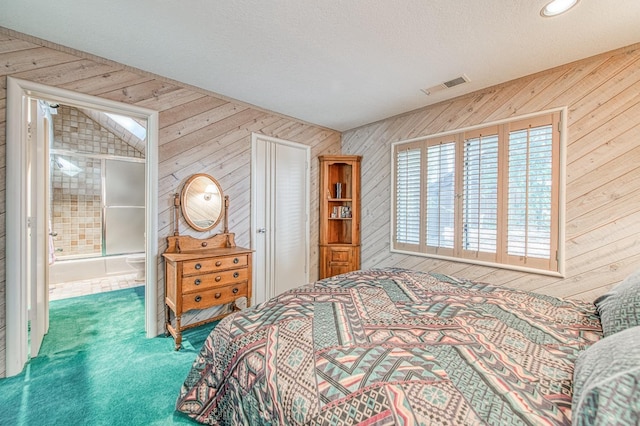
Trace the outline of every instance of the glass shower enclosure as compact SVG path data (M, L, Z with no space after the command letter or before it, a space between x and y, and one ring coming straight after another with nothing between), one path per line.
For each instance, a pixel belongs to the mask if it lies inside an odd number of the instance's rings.
M51 150L51 189L52 234L57 259L85 258L138 253L144 251L145 207L145 166L144 159L112 158L102 155L79 153L57 150Z

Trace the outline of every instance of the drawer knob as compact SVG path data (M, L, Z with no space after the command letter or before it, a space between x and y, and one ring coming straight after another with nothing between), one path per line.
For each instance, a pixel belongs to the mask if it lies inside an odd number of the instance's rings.
M221 297L221 293L215 293L214 297L217 299Z
M198 263L195 265L195 269L197 270L200 270L202 266L200 263Z
M232 292L234 293L232 294L237 294L239 290L238 288L233 288Z
M222 265L222 262L220 261L216 261L215 266L216 266L218 267Z
M234 278L238 278L239 276L239 272L234 272L233 276Z
M194 284L196 285L200 285L201 283L201 279L197 278L199 279L195 279Z
M221 276L216 276L215 281L218 282L221 280Z
M199 302L203 299L202 298L199 294L198 296L196 296L194 300L196 301L194 302Z
M239 263L239 259L238 258L234 258L233 263L235 264Z

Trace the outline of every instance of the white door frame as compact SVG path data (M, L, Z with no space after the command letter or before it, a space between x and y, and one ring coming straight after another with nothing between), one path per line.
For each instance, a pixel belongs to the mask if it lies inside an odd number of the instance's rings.
M99 110L146 120L147 124L146 169L146 189L145 200L147 209L145 231L146 273L145 296L145 328L147 337L155 337L157 333L157 312L158 206L158 112L153 110L11 77L7 77L6 130L6 317L6 352L6 377L12 376L20 373L28 359L27 298L27 261L28 257L26 240L27 232L27 205L25 197L27 186L26 174L27 138L26 130L27 112L25 100L31 98L50 100L72 106Z
M29 172L27 188L29 192L30 232L28 247L28 253L31 257L30 270L31 275L28 279L30 290L30 307L29 311L30 331L30 357L37 356L41 346L43 339L49 328L49 296L48 292L49 268L49 229L49 203L43 203L42 200L49 200L49 160L49 145L53 127L50 117L45 117L43 108L38 105L39 101L33 98L28 101L30 105L31 121L29 142L27 147Z
M306 278L305 282L299 284L307 284L309 275L310 255L309 245L310 241L310 159L311 146L267 136L260 134L252 133L251 158L251 218L250 245L252 249L256 250L255 238L258 231L257 216L257 190L258 186L256 168L257 170L257 149L258 139L264 140L272 143L306 150L306 155L307 169L305 186L307 189L306 204L305 208L306 214L305 239L307 243L306 255ZM264 291L258 291L258 285L260 281L257 276L257 267L253 267L253 285L252 294L255 302L258 294L266 293L266 300L273 296L271 293L274 289L264 289ZM254 258L254 266L259 260L260 253L256 251Z

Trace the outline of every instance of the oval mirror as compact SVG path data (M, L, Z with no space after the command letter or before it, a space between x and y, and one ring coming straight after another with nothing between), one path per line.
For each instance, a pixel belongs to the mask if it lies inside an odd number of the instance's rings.
M188 224L194 229L198 231L206 231L211 229L219 223L223 215L223 195L222 190L218 182L212 177L206 174L195 174L189 178L182 189L181 200L181 207L183 215Z

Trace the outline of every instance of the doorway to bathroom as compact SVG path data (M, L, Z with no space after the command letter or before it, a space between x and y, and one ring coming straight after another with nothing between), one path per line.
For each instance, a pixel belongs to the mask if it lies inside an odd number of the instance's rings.
M145 223L145 153L146 123L126 116L39 100L38 105L45 118L44 123L51 128L45 133L53 136L46 143L49 148L49 299L55 300L126 288L144 284L145 255L144 227Z
M133 172L144 183L143 234L143 251L145 255L144 307L146 337L157 336L157 263L158 249L157 198L158 112L153 110L11 77L7 77L6 216L6 242L8 248L6 258L6 377L18 374L31 356L35 356L39 345L48 327L48 282L50 254L57 254L50 238L55 236L52 218L48 211L53 190L49 186L49 167L58 169L63 176L71 177L61 171L78 172L70 163L79 158L84 161L99 162L101 166L100 176L110 173L117 176L126 176L118 166L130 163L142 162L144 171L142 178ZM65 105L78 109L92 110L124 116L146 124L147 132L144 143L145 155L131 158L106 148L106 154L98 151L97 160L93 152L76 152L63 144L50 152L49 142L45 144L46 136L55 139L52 125L39 125L41 108L36 104L43 100L50 107ZM140 207L134 203L121 204L117 202L114 207L134 209ZM122 212L115 208L113 215L104 213L106 227L110 222L108 216L116 217ZM71 189L78 184L68 180L60 185ZM69 206L70 216L77 215L78 207ZM71 126L66 131L78 135L78 129ZM94 165L85 168L85 173L94 171ZM102 184L100 193L108 190ZM84 150L89 141L81 143ZM102 199L109 203L106 194ZM85 220L89 220L88 215L83 214Z

